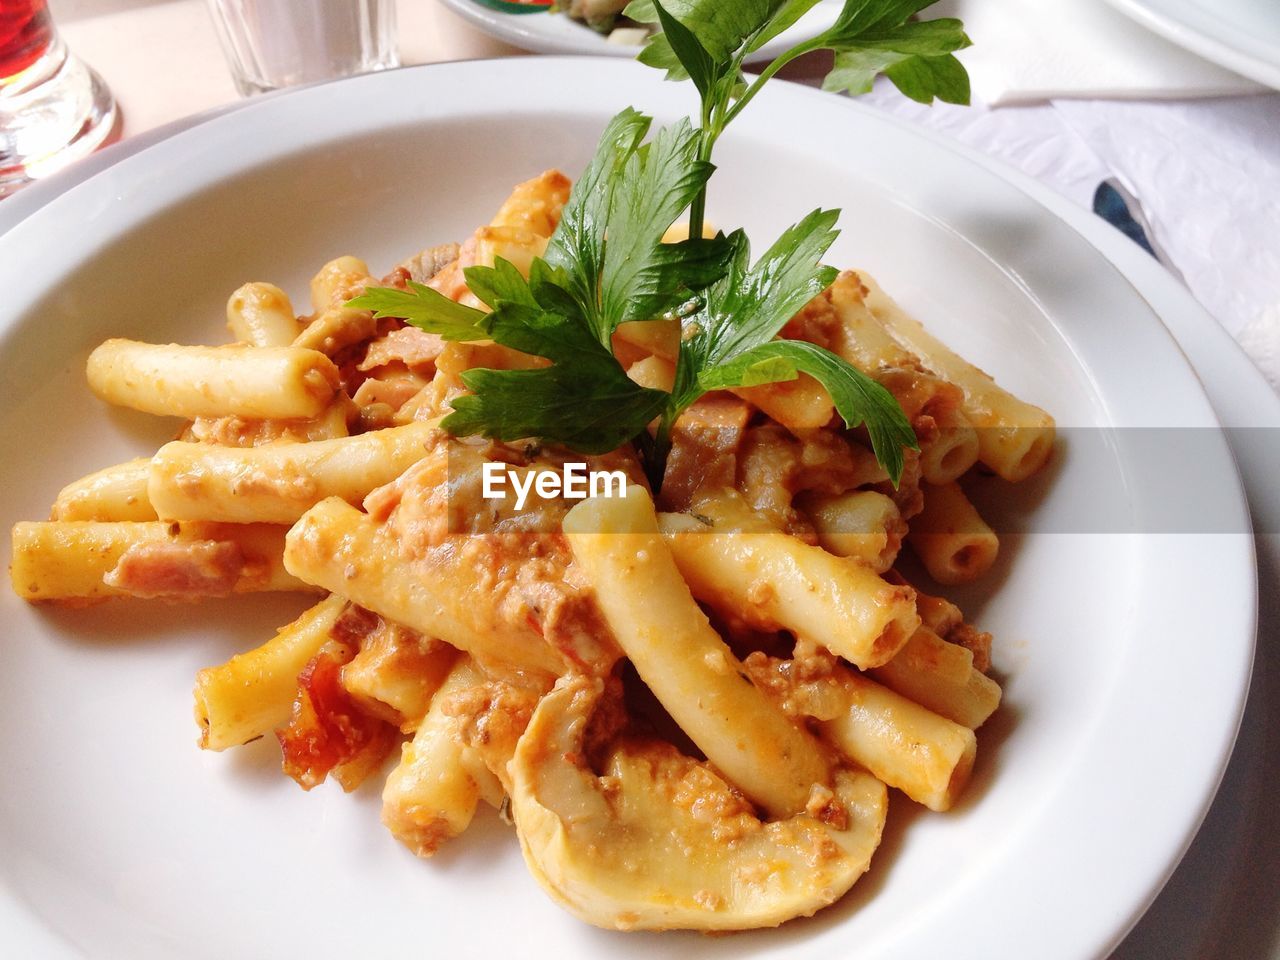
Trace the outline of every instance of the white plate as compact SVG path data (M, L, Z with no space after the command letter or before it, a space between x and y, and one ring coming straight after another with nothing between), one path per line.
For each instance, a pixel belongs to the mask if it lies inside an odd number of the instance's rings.
M412 956L444 948L468 957L518 949L526 957L725 956L858 956L1089 957L1106 951L1139 915L1190 840L1220 778L1242 706L1253 647L1252 541L1244 535L1069 534L1011 540L998 591L969 597L971 614L999 637L998 666L1008 674L1007 708L985 733L973 796L951 816L922 815L896 796L888 838L867 878L835 909L777 931L711 940L683 935L625 937L584 928L549 903L525 874L512 837L490 817L431 863L415 862L378 827L376 786L349 797L327 786L306 797L279 775L268 743L223 756L196 751L189 693L193 671L259 640L301 604L285 600L174 609L123 605L80 612L34 610L5 595L6 669L0 673L0 878L9 941L35 951L38 937L100 956ZM671 119L687 104L686 91L633 64L549 60L447 65L371 76L253 103L131 157L53 201L0 240L9 324L0 347L5 436L19 455L0 462L6 521L43 515L59 483L160 442L169 426L102 410L81 382L85 353L106 335L216 341L225 294L249 277L274 280L299 293L317 262L351 250L382 266L412 247L461 234L488 214L514 180L548 165L579 166L606 118L626 101ZM863 265L955 346L1068 425L1214 427L1214 417L1189 368L1147 306L1099 254L1056 218L981 165L834 97L782 85L766 91L723 142L710 213L721 226L747 225L759 243L819 203L847 208L833 262ZM1084 500L1139 513L1179 478L1131 457L1123 434L1111 450L1070 438L1051 477L1025 491L1043 528L1059 522ZM1203 462L1236 529L1248 523L1228 452L1218 441ZM549 104L545 89L577 89L572 109Z
M533 13L510 13L497 10L472 0L439 0L461 16L490 35L523 49L541 53L585 55L603 55L634 59L640 47L607 42L606 36L565 15L541 11ZM802 41L811 38L832 25L843 7L843 0L822 0L795 25L751 55L747 62L767 61Z
M1280 90L1280 4L1273 0L1108 0L1111 4L1161 36L1217 64Z

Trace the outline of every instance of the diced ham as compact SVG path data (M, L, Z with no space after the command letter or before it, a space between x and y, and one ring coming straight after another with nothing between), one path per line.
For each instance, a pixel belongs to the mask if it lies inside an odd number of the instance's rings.
M424 284L431 280L445 267L457 260L460 248L457 243L451 242L426 248L400 264L395 270L403 273L403 278Z
M115 568L104 577L104 582L133 596L143 598L188 599L231 595L245 567L246 559L238 544L226 541L198 540L177 542L163 541L135 543L121 556Z
M665 510L680 511L687 510L697 498L700 491L732 486L737 473L737 458L750 413L750 405L730 394L717 392L705 395L685 411L674 424L672 432L672 449L668 459L661 496L661 505Z
M429 333L412 326L407 326L390 331L379 339L373 341L358 366L360 371L368 371L399 361L409 368L432 366L443 348L445 341L437 335Z

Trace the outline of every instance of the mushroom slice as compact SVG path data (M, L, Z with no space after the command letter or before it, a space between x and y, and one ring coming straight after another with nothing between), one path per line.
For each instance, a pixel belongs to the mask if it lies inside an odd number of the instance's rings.
M830 787L816 785L805 811L784 820L761 822L749 802L706 764L681 754L668 743L643 737L620 737L605 757L601 776L587 765L584 736L603 689L602 681L570 675L540 702L511 762L511 806L527 865L546 892L577 917L603 928L729 930L776 926L796 916L808 916L842 896L865 871L881 836L887 807L886 787L869 773L838 767Z

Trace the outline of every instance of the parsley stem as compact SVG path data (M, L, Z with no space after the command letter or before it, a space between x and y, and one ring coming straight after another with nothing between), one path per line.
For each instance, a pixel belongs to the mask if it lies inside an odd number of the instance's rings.
M785 66L793 60L804 54L823 47L825 34L814 39L801 43L780 55L769 64L728 111L723 123L725 127L734 120L765 84Z
M660 420L653 436L643 431L635 440L643 459L645 472L652 492L655 496L660 492L665 474L666 464L671 448L671 431L676 416L674 410L669 407Z
M712 123L714 104L710 98L704 98L702 103L700 139L698 159L702 161L709 161L714 144L714 137L707 137ZM693 199L690 209L689 234L690 239L701 238L703 233L707 192L705 183Z

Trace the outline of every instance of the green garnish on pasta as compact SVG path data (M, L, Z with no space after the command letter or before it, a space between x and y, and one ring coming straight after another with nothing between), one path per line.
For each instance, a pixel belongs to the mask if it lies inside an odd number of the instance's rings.
M797 21L817 0L636 0L626 9L629 18L662 26L638 57L676 80L690 79L701 95L700 125L684 120L651 133L652 119L628 107L610 121L587 168L576 183L543 258L534 258L528 277L500 257L493 267L470 267L463 272L468 287L490 310L463 306L418 283L405 290L372 288L348 305L392 316L451 340L486 339L551 361L549 366L525 370L473 369L462 374L470 394L457 398L442 425L456 435L481 435L502 440L534 438L596 455L633 441L656 491L661 485L675 419L707 391L793 380L804 372L825 386L847 428L865 426L877 458L896 485L902 474L905 448L917 449L916 438L900 406L885 388L833 353L808 342L775 339L787 320L831 283L836 273L820 261L836 237L837 211L814 211L784 232L753 265L744 232L703 237L704 210L715 142L769 79L785 64L810 50L835 50L836 62L824 86L860 94L882 73L913 100L968 102L968 77L953 53L969 44L959 20L913 20L932 0L849 0L832 28L776 57L754 80L742 73L744 59ZM641 386L630 379L612 349L612 335L622 323L679 317L682 329L672 392ZM673 223L688 217L690 240L663 243Z

